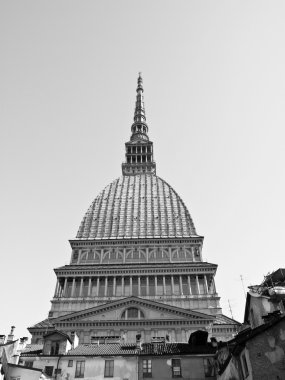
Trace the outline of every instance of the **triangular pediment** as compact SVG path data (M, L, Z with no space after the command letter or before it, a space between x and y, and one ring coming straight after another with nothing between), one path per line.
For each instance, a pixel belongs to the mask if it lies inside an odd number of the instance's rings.
M126 309L133 308L139 309L144 319L153 320L173 320L179 318L179 319L203 321L208 322L215 320L214 316L169 305L159 302L132 296L114 301L98 306L90 308L64 315L55 319L54 323L69 322L76 323L98 321L119 320L123 318L123 314Z

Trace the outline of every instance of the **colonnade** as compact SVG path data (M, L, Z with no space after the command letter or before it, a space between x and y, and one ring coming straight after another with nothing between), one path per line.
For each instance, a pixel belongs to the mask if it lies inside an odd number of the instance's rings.
M61 297L73 298L80 297L124 297L133 295L136 296L148 296L152 297L161 296L169 296L215 294L216 292L213 276L205 275L157 275L152 276L115 276L105 277L101 276L91 277L58 278L54 296L58 298Z

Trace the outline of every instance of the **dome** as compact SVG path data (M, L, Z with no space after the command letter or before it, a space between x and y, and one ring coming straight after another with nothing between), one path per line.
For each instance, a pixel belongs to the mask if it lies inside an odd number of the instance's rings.
M158 238L190 237L197 236L194 224L188 211L182 200L172 187L162 179L153 174L138 174L130 176L122 176L110 183L95 199L87 211L82 221L77 234L76 239L89 240L114 239Z

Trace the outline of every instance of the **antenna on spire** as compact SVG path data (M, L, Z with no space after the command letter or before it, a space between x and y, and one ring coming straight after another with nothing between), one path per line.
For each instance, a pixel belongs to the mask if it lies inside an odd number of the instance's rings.
M229 298L228 300L229 308L232 320L233 318L234 320L233 315L231 305Z
M245 297L246 299L246 294L243 280L243 276L241 274L240 277L243 289Z

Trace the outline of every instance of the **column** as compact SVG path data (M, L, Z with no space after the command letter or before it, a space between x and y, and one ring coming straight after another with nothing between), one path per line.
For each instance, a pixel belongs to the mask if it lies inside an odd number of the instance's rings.
M72 283L71 298L75 297L74 296L75 288L75 279L74 277Z
M100 281L99 277L97 277L97 281L96 294L97 298L99 295L99 281Z
M205 275L204 276L205 285L206 293L207 295L209 293L208 286L207 276Z
M171 276L171 293L173 296L174 292L174 279L172 274Z
M163 275L163 295L166 295L166 288L165 275Z
M124 287L124 278L122 275L122 296L126 295L125 294Z
M138 276L138 296L142 295L141 294L141 289L140 276Z
M67 278L65 278L64 282L63 293L63 297L66 297L66 292L67 282Z
M83 282L84 280L82 277L80 283L79 297L82 297L83 286Z
M113 298L116 294L116 278L114 275L113 280Z
M88 288L88 292L87 296L90 297L91 295L91 289L92 283L92 279L90 276L89 281Z
M58 297L59 282L59 281L58 277L57 280L55 290L54 297Z
M180 294L183 295L183 288L182 281L182 277L180 274L179 278L180 290Z
M155 297L157 294L157 276L154 276L155 282Z
M146 276L146 295L149 296L149 276Z
M105 283L104 296L107 297L108 282L108 277L105 277Z
M194 276L196 277L196 281L198 294L200 294L200 292L199 281L198 276Z
M169 261L172 262L172 256L171 247L168 248L169 254Z
M188 275L187 278L188 280L189 292L190 296L192 293L191 284L190 275Z
M195 259L195 251L194 247L191 247L191 251L193 260L193 262L197 261Z
M130 295L132 296L133 295L132 286L132 276L130 276Z

